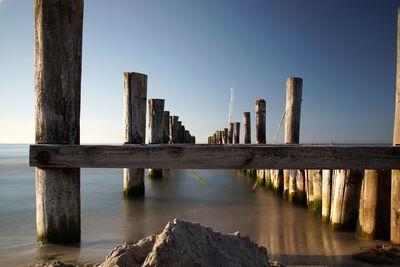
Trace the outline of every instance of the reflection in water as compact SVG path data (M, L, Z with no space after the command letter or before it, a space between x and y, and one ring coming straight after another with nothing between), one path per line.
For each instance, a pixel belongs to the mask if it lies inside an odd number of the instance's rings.
M303 208L290 204L266 189L259 187L253 192L252 187L254 182L252 178L238 175L236 171L226 170L217 171L211 170L199 170L195 172L209 184L205 186L187 170L173 170L165 172L162 179L145 179L145 197L140 199L124 199L122 192L122 169L82 169L82 241L79 247L56 246L54 245L38 246L35 253L34 213L34 209L22 222L18 220L17 212L8 211L9 220L8 231L14 231L13 235L28 235L29 244L24 244L28 249L21 256L11 249L12 245L6 242L0 246L0 265L9 265L24 264L55 256L63 260L85 263L102 261L113 247L124 242L135 242L149 235L161 232L167 222L177 218L199 222L203 225L212 227L216 231L227 233L238 231L266 247L274 259L280 260L285 264L337 264L352 261L348 256L359 247L374 244L370 241L357 241L355 233L333 232L315 216L309 213ZM0 237L8 235L0 229ZM31 204L25 208L31 210Z

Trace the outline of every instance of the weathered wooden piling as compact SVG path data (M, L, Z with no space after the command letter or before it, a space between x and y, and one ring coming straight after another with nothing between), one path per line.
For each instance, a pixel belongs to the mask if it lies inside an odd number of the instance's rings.
M244 112L243 115L243 120L244 138L244 143L246 144L250 144L251 142L251 127L250 112Z
M332 189L331 191L332 185L332 170L330 170L324 169L326 170L322 170L322 222L327 223L329 222L331 205L331 195Z
M310 174L309 170L305 170L305 182L306 200L307 208L309 211L313 211L314 209L314 190L313 185L314 187L313 179L313 175L310 175Z
M132 73L124 72L124 133L125 143L130 144L145 144L146 120L146 111L147 89L147 75L136 73ZM144 169L130 168L124 168L123 192L126 197L132 197L143 196L145 191L144 182Z
M301 109L302 93L302 78L289 77L286 82L286 96L285 119L285 144L299 144L300 122ZM289 201L294 201L296 198L296 179L297 171L293 170L289 171L284 170L284 197L287 197Z
M363 176L363 171L353 170L334 170L332 179L334 184L333 188L331 206L330 221L330 225L332 229L337 230L353 230L356 226L358 216L360 194L361 188L361 184Z
M256 143L259 144L265 144L266 142L266 104L265 100L261 99L257 99L259 100L256 100L255 108L256 118Z
M165 99L148 99L148 111L149 109L148 116L149 116L148 123L148 144L158 144L162 143L163 139L163 132L164 128L163 125L164 113L164 109ZM162 169L149 169L149 177L156 178L162 177Z
M303 170L297 170L296 173L295 181L296 185L295 194L296 203L303 205L306 205L306 201L305 182L305 171ZM290 185L289 187L289 195L290 193Z
M391 189L391 220L390 239L391 243L396 245L400 245L400 170L392 170ZM393 146L400 146L400 7L398 10L398 16L397 39L397 60L396 83L396 91L395 114L394 128L393 139Z
M224 137L225 141L224 139L225 144L228 144L229 134L229 129L228 128L224 128Z
M234 128L234 123L232 122L229 123L228 134L228 144L233 144L233 140Z
M233 140L233 144L238 144L240 143L239 139L240 141L240 122L236 122L234 123Z
M359 238L365 240L371 240L375 239L386 240L390 237L390 194L389 196L391 182L389 178L391 173L389 170L365 170L364 177L362 183L360 200L359 219Z
M179 117L177 116L170 116L170 129L169 134L172 139L172 140L171 144L172 142L173 144L177 143L178 133L178 121Z
M308 170L309 175L312 176L313 188L313 212L318 215L322 215L322 171L320 170Z
M170 127L170 122L169 118L170 116L170 112L168 111L164 111L163 114L163 141L162 143L166 144L170 143L170 133L169 135Z
M36 135L35 139L37 144L80 144L80 109L81 87L82 32L83 18L83 0L69 1L50 1L34 0L35 31L35 99ZM80 225L81 221L80 212L80 168L36 168L35 172L36 178L36 221L38 241L45 243L56 243L79 242L81 232Z

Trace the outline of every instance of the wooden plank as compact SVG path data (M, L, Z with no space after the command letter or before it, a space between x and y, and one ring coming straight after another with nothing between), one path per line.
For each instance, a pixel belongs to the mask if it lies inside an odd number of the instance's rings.
M248 168L263 169L400 169L400 147L388 146L351 146L347 147L333 146L271 145L209 145L175 144L133 145L129 144L121 146L91 145L30 145L30 166L47 167L55 167L112 168L134 167L139 168L204 169L243 169Z

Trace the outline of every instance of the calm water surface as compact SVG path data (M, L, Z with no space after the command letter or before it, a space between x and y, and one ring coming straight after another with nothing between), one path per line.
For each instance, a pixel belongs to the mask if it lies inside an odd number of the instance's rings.
M112 248L123 242L134 242L146 236L161 232L167 222L175 218L185 219L198 222L215 230L225 233L240 231L242 235L247 235L259 244L265 246L271 256L285 264L309 265L326 264L332 265L341 264L354 265L349 255L359 247L371 245L375 242L358 241L355 233L333 232L325 225L320 223L319 219L302 208L290 204L263 188L259 188L252 193L253 179L239 175L235 170L195 170L194 172L208 182L208 186L203 184L194 176L193 170L176 170L166 171L163 179L156 180L146 179L146 198L135 200L125 200L122 196L122 169L82 169L81 180L82 226L82 243L78 246L61 246L51 245L41 246L36 244L34 169L28 166L28 145L0 145L0 266L25 266L30 263L35 263L50 257L56 257L62 260L89 263L101 262Z

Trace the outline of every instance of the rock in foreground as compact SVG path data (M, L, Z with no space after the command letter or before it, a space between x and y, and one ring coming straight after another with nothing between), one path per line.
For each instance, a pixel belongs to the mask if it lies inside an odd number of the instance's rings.
M126 243L118 246L108 255L105 262L100 265L102 267L149 266L168 266L172 267L183 266L187 267L194 266L265 266L270 266L267 257L267 250L263 247L256 244L247 237L241 237L239 233L225 235L214 231L210 228L204 227L196 223L174 219L174 221L168 223L160 235L154 235L141 240L135 244L130 244Z

